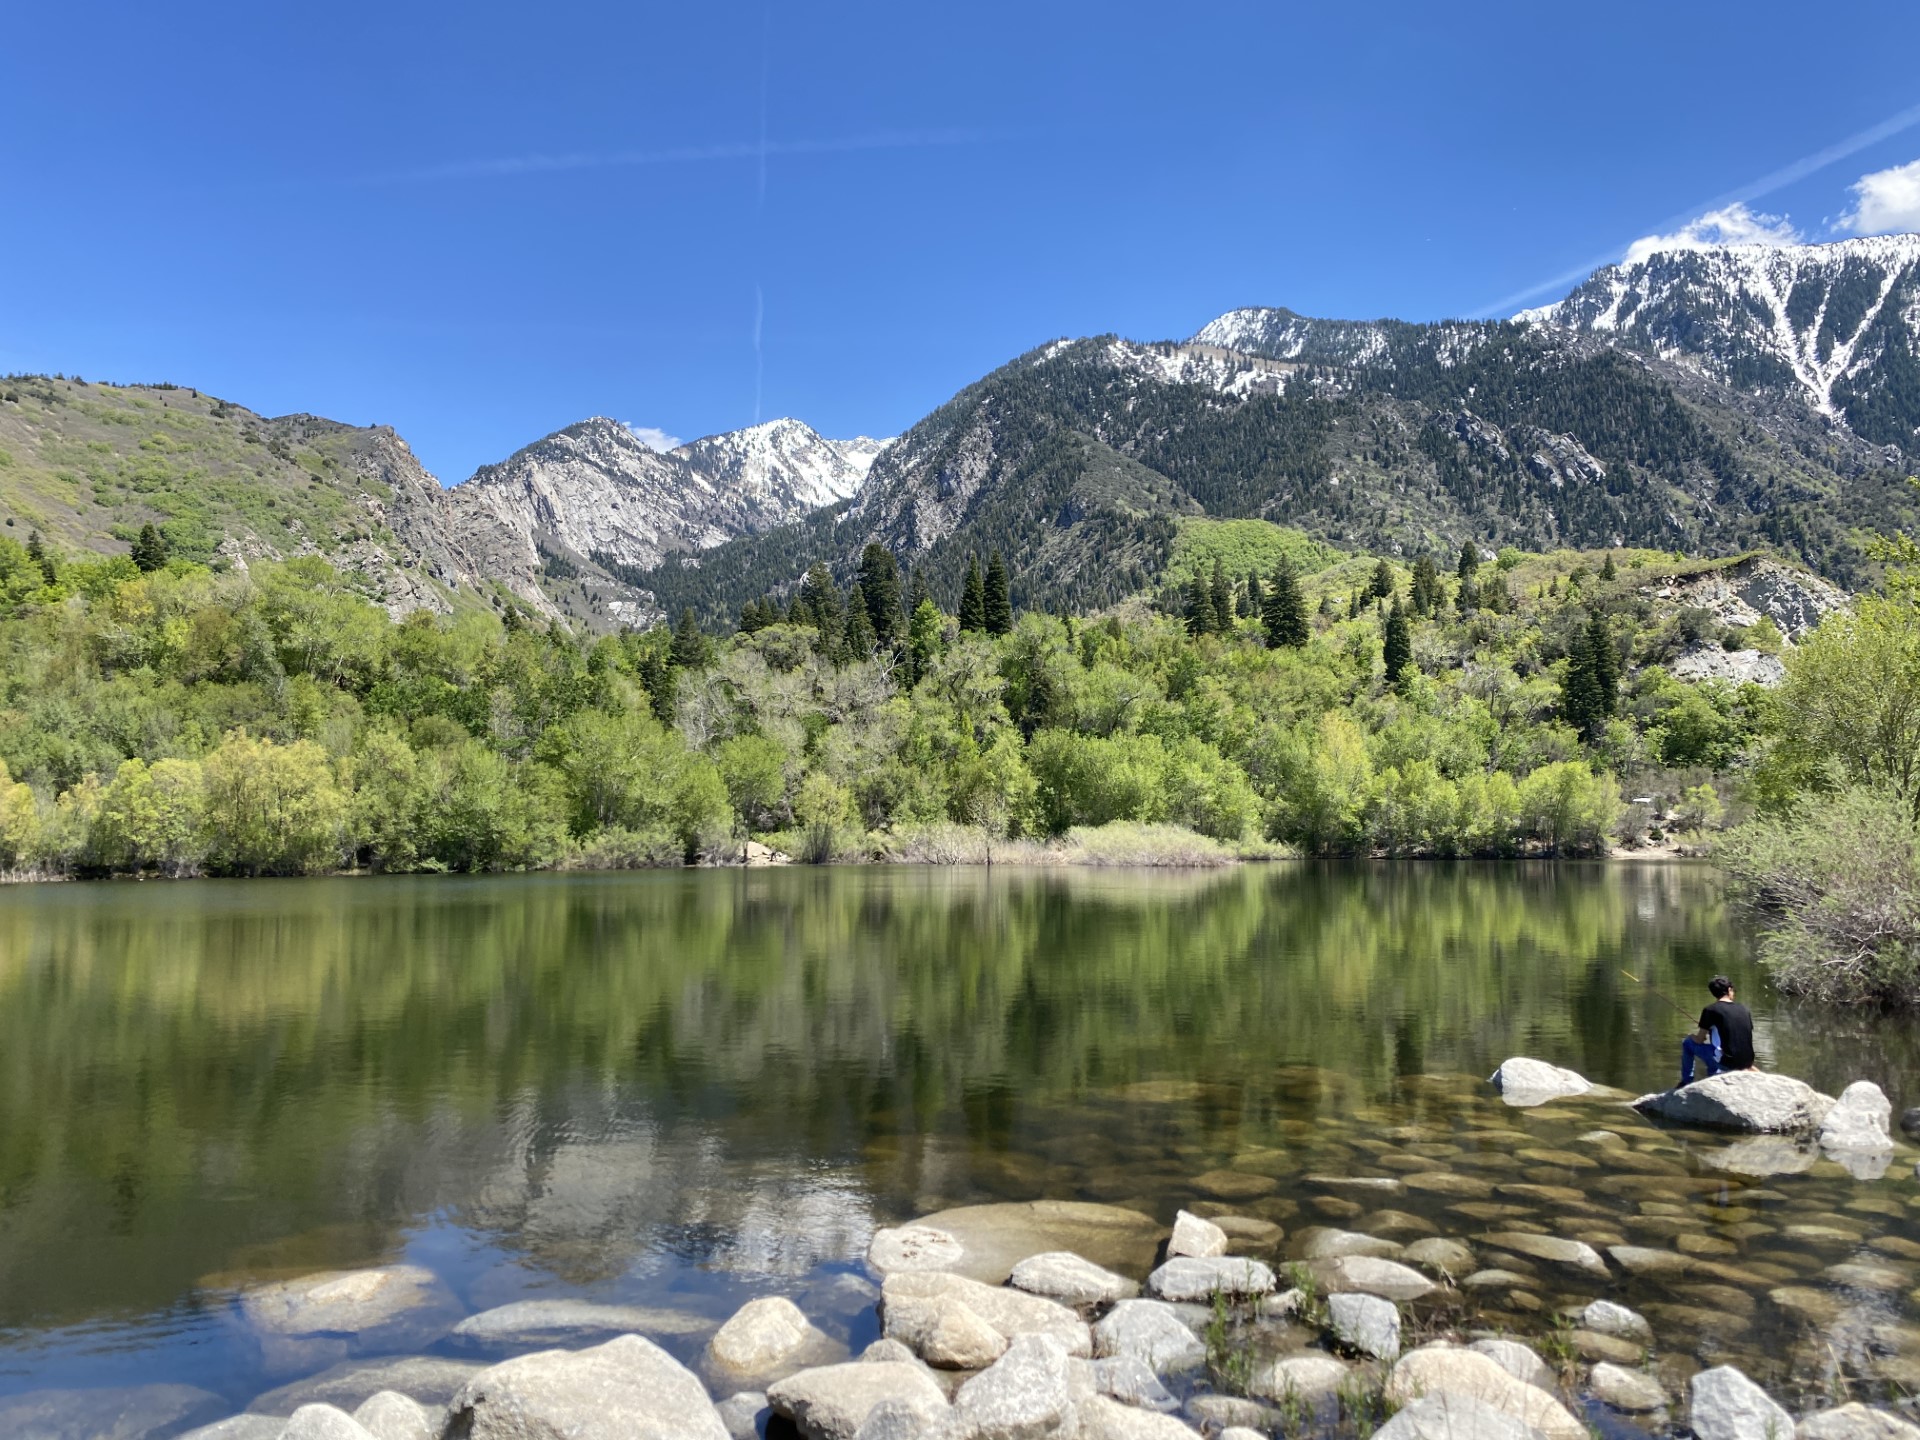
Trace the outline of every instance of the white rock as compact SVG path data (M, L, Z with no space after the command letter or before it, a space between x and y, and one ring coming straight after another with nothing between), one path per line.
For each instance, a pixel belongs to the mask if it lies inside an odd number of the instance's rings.
M354 1412L353 1417L375 1440L439 1440L443 1416L438 1410L432 1411L412 1398L393 1391L383 1391L371 1397Z
M731 1440L700 1381L658 1346L640 1336L624 1336L583 1351L543 1351L505 1361L472 1377L449 1405L448 1431L467 1440L650 1440Z
M1251 1394L1276 1401L1296 1401L1312 1405L1333 1396L1346 1380L1350 1367L1334 1357L1315 1353L1297 1353L1281 1357L1257 1368L1251 1376L1248 1387Z
M1108 1303L1138 1295L1138 1284L1069 1252L1050 1252L1026 1258L1014 1267L1009 1282L1015 1288L1073 1306L1088 1306Z
M1674 1122L1758 1133L1793 1133L1817 1131L1835 1102L1795 1078L1768 1072L1750 1070L1722 1072L1681 1088L1643 1096L1633 1102L1635 1110Z
M773 1385L766 1394L772 1411L792 1421L807 1440L853 1440L874 1408L884 1402L897 1402L924 1416L930 1426L944 1422L948 1411L947 1398L925 1367L914 1363L860 1361L802 1371Z
M1398 1309L1391 1301L1366 1293L1338 1293L1329 1296L1330 1327L1337 1338L1352 1348L1379 1359L1391 1362L1400 1354L1401 1327Z
M1205 1361L1206 1348L1171 1305L1155 1300L1138 1299L1121 1301L1092 1328L1094 1353L1101 1357L1127 1356L1141 1361L1159 1375L1191 1368Z
M922 1440L939 1432L940 1424L908 1402L896 1399L882 1400L871 1409L855 1434L855 1440Z
M702 1356L702 1370L734 1389L756 1388L807 1366L838 1363L849 1358L845 1346L813 1326L793 1302L781 1296L765 1296L747 1302L713 1335Z
M1900 1417L1854 1402L1801 1419L1798 1425L1798 1440L1920 1440L1920 1427Z
M286 1423L286 1416L242 1414L187 1432L176 1440L280 1440Z
M766 1421L771 1412L764 1392L742 1391L716 1403L715 1410L733 1440L755 1440L764 1434Z
M1178 1211L1166 1252L1168 1257L1209 1258L1226 1255L1228 1248L1228 1237L1224 1229L1183 1209Z
M1008 1341L1027 1333L1047 1334L1058 1341L1070 1355L1086 1358L1092 1354L1088 1325L1075 1311L1046 1298L944 1272L899 1272L889 1275L883 1287L881 1307L885 1333L912 1344L907 1334L895 1334L891 1315L908 1302L944 1296L960 1302Z
M1275 1278L1271 1269L1261 1262L1243 1258L1222 1256L1210 1258L1179 1257L1166 1261L1147 1278L1148 1294L1160 1299L1172 1301L1205 1302L1216 1292L1232 1297L1265 1295L1275 1290Z
M1600 1299L1590 1302L1580 1313L1577 1320L1578 1328L1634 1341L1651 1342L1653 1333L1649 1322L1637 1312L1611 1301Z
M1592 1367L1589 1374L1589 1389L1596 1398L1614 1409L1627 1413L1644 1413L1665 1409L1668 1397L1659 1382L1643 1371L1632 1370L1607 1362L1599 1362Z
M1817 1137L1821 1147L1827 1151L1858 1150L1891 1152L1892 1146L1889 1127L1892 1106L1880 1087L1869 1081L1857 1081L1845 1088L1822 1122Z
M1389 1375L1385 1391L1387 1399L1404 1406L1421 1397L1458 1394L1480 1402L1553 1440L1587 1440L1587 1429L1549 1393L1514 1376L1488 1356L1477 1351L1430 1345L1403 1355Z
M1576 1072L1526 1057L1512 1057L1503 1062L1489 1079L1510 1106L1535 1106L1556 1098L1586 1093L1592 1089L1592 1083Z
M1314 1227L1299 1233L1300 1257L1308 1261L1335 1258L1348 1255L1361 1255L1388 1258L1400 1255L1403 1249L1397 1242L1368 1234L1329 1227Z
M1490 1338L1474 1342L1469 1348L1487 1356L1509 1373L1526 1383L1551 1391L1554 1387L1553 1373L1533 1349L1521 1342L1503 1338Z
M919 1363L910 1347L899 1341L882 1337L872 1342L857 1359L865 1363Z
M301 1407L288 1419L280 1440L370 1440L369 1432L348 1414L332 1406L315 1404Z
M1699 1440L1785 1440L1796 1432L1792 1416L1734 1366L1719 1366L1696 1374L1690 1382L1688 1423Z
M1408 1402L1375 1433L1375 1440L1541 1440L1541 1432L1471 1395L1457 1392L1441 1392Z
M925 1298L896 1297L884 1310L885 1338L900 1341L924 1362L943 1369L978 1371L992 1364L1007 1351L1008 1339L960 1299L946 1293Z
M901 1272L934 1271L950 1270L964 1261L965 1249L961 1242L949 1232L918 1224L877 1230L869 1245L866 1258L869 1266L883 1276Z
M961 1386L954 1400L950 1433L964 1440L1045 1440L1049 1437L1072 1435L1079 1420L1070 1388L1067 1351L1047 1335L1021 1335L993 1365Z
M1190 1427L1169 1415L1141 1409L1117 1402L1103 1395L1096 1395L1077 1405L1079 1422L1078 1436L1085 1440L1199 1440L1197 1433Z
M1129 1405L1161 1412L1178 1409L1178 1400L1161 1382L1151 1366L1135 1356L1121 1355L1091 1361L1096 1392Z

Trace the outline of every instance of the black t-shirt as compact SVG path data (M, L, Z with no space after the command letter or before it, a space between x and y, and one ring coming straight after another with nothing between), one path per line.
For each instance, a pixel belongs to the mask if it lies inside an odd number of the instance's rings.
M1701 1013L1699 1025L1702 1030L1719 1030L1722 1069L1750 1069L1755 1064L1752 1017L1747 1007L1735 1001L1719 1000L1710 1005Z

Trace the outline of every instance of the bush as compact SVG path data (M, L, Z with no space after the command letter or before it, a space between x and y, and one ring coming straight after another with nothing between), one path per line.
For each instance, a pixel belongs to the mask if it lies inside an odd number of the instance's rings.
M1884 791L1853 786L1831 797L1808 800L1790 815L1760 818L1724 835L1715 849L1716 858L1733 878L1739 896L1777 921L1761 942L1761 959L1780 989L1827 1001L1920 1003L1920 848L1905 800Z

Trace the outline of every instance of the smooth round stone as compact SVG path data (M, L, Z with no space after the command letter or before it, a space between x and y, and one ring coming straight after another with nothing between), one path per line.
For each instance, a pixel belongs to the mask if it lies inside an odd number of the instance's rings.
M1627 1273L1638 1276L1650 1276L1684 1274L1692 1269L1695 1262L1675 1251L1633 1246L1612 1246L1607 1253Z
M1635 1365L1643 1358L1644 1348L1641 1343L1608 1334L1576 1328L1568 1337L1577 1355L1584 1361L1606 1361L1621 1365Z
M1551 1391L1554 1387L1554 1377L1552 1371L1532 1348L1521 1342L1497 1337L1475 1341L1469 1348L1486 1355L1502 1368L1524 1382Z
M1842 1263L1827 1267L1822 1273L1825 1278L1833 1283L1851 1288L1881 1291L1901 1290L1907 1287L1910 1277L1905 1271L1859 1263Z
M1465 1244L1455 1239L1443 1237L1432 1237L1417 1241L1406 1247L1400 1258L1436 1274L1447 1276L1462 1276L1471 1272L1475 1264L1474 1254Z
M1606 1278L1610 1273L1601 1257L1592 1247L1580 1242L1549 1236L1540 1236L1514 1231L1489 1232L1479 1238L1484 1244L1514 1252L1532 1259L1542 1260L1598 1278Z
M1325 1354L1304 1353L1283 1357L1256 1369L1249 1382L1249 1390L1256 1396L1278 1401L1297 1400L1312 1403L1333 1396L1346 1381L1350 1368L1346 1363Z
M1627 1147L1628 1143L1624 1137L1612 1130L1600 1129L1586 1132L1577 1137L1577 1144L1613 1149Z
M724 1378L730 1390L763 1389L765 1383L807 1366L836 1363L850 1358L844 1345L813 1326L793 1302L782 1296L766 1296L748 1302L714 1333L702 1356L702 1368L710 1377Z
M356 1410L352 1417L374 1440L440 1440L443 1416L408 1397L390 1391L376 1394Z
M1365 1293L1396 1301L1408 1301L1418 1299L1434 1291L1433 1283L1417 1271L1395 1261L1373 1256L1348 1255L1312 1263L1313 1273L1322 1290L1328 1294Z
M1751 1321L1746 1315L1681 1304L1658 1302L1646 1304L1647 1313L1664 1326L1662 1333L1673 1336L1729 1338L1742 1335L1751 1329Z
M1109 1303L1138 1295L1137 1283L1093 1264L1070 1252L1049 1252L1024 1259L1014 1267L1010 1279L1013 1288L1073 1306L1087 1306ZM1213 1226L1224 1250L1226 1240L1225 1233Z
M1321 1188L1348 1191L1363 1191L1387 1194L1399 1193L1404 1187L1402 1180L1393 1177L1347 1176L1316 1173L1305 1176L1305 1183Z
M240 1295L240 1312L261 1337L271 1363L280 1350L291 1360L304 1357L299 1342L310 1341L331 1350L327 1358L340 1359L350 1350L390 1351L428 1344L448 1332L464 1312L449 1288L431 1271L416 1265L398 1265L351 1271L324 1272L259 1287Z
M1920 1426L1883 1410L1872 1409L1857 1401L1803 1418L1798 1425L1798 1440L1920 1440Z
M1657 1380L1643 1372L1604 1361L1593 1366L1588 1377L1588 1387L1594 1397L1611 1408L1629 1414L1648 1413L1665 1408L1667 1401L1666 1393Z
M1352 1221L1364 1214L1364 1207L1351 1199L1330 1195L1319 1195L1311 1198L1308 1203L1314 1210L1330 1219L1341 1221Z
M1508 1182L1495 1185L1495 1193L1497 1197L1521 1200L1531 1200L1553 1205L1583 1207L1587 1198L1585 1192L1569 1187L1548 1183L1530 1183Z
M1146 1288L1153 1297L1169 1301L1205 1302L1216 1293L1229 1296L1256 1296L1271 1293L1275 1288L1275 1278L1271 1269L1261 1262L1241 1257L1218 1257L1206 1259L1180 1257L1167 1261L1149 1275Z
M1524 1219L1534 1213L1531 1208L1509 1204L1489 1202L1467 1202L1448 1206L1449 1211L1483 1223L1491 1223L1503 1221L1510 1223Z
M732 1440L699 1380L658 1346L640 1336L624 1336L581 1351L549 1350L521 1356L482 1371L466 1383L449 1404L447 1433L477 1440L500 1440L519 1435L630 1435L635 1440ZM872 1371L880 1367L849 1367Z
M28 1440L93 1440L97 1437L119 1440L159 1433L174 1434L180 1426L220 1416L230 1407L209 1391L181 1384L159 1383L146 1385L95 1389L45 1388L0 1397L0 1435Z
M1739 1253L1739 1247L1732 1242L1710 1236L1689 1232L1675 1236L1675 1247L1684 1254L1711 1256L1725 1256Z
M1729 1285L1710 1283L1694 1283L1678 1287L1677 1293L1717 1310L1749 1317L1756 1313L1757 1302L1753 1294L1745 1289Z
M1283 1227L1271 1220L1250 1216L1228 1214L1207 1217L1225 1233L1234 1245L1261 1248L1270 1248L1280 1243L1286 1235Z
M1868 1249L1898 1258L1912 1260L1920 1260L1920 1243L1896 1236L1878 1236L1866 1243Z
M1390 1258L1399 1254L1402 1247L1397 1243L1371 1234L1328 1227L1313 1227L1298 1233L1295 1238L1295 1249L1299 1258L1311 1261L1350 1255L1364 1255Z
M1191 1186L1200 1193L1222 1201L1243 1201L1271 1195L1279 1189L1279 1182L1272 1177L1235 1170L1219 1169L1207 1172L1194 1178Z
M1561 1169L1585 1170L1599 1168L1599 1162L1588 1156L1572 1151L1530 1147L1516 1152L1516 1156L1519 1160Z
M1493 1183L1476 1177L1442 1170L1411 1173L1404 1177L1404 1184L1409 1189L1433 1194L1448 1195L1478 1200L1488 1199L1493 1193Z
M1798 1286L1779 1287L1768 1292L1769 1298L1776 1306L1801 1318L1823 1325L1833 1324L1847 1307L1844 1298L1830 1291Z
M281 1440L370 1440L369 1432L350 1416L335 1407L323 1405L309 1405L293 1412L281 1434Z
M1802 1223L1786 1225L1781 1232L1784 1238L1811 1244L1859 1244L1864 1238L1860 1232L1846 1227L1829 1224Z
M1579 1313L1578 1322L1581 1327L1590 1331L1645 1343L1651 1342L1653 1335L1649 1322L1635 1311L1611 1301L1600 1299L1591 1302Z
M1408 1235L1432 1236L1438 1234L1438 1227L1431 1221L1421 1216L1398 1210L1384 1210L1371 1213L1365 1218L1363 1226L1364 1233L1379 1236Z
M474 1361L428 1356L401 1356L342 1362L322 1372L260 1394L247 1406L250 1413L288 1415L305 1403L324 1403L350 1412L385 1390L400 1393L430 1406L445 1404L470 1380L487 1368Z
M1505 1269L1489 1268L1472 1273L1459 1282L1462 1289L1487 1290L1506 1290L1527 1286L1533 1283L1529 1277Z

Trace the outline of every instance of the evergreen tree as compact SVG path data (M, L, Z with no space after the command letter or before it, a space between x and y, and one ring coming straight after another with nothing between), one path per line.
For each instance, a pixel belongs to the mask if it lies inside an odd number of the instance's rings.
M1410 627L1400 601L1396 598L1383 626L1383 659L1388 680L1397 686L1402 683L1403 672L1412 664L1412 653Z
M738 628L741 633L752 635L772 624L778 623L778 614L770 597L749 601L742 609Z
M710 642L699 627L691 606L683 609L674 631L670 649L671 662L678 668L689 670L703 670L711 660Z
M1197 574L1189 585L1185 619L1189 634L1198 637L1213 633L1217 628L1217 615L1213 607L1210 587Z
M987 633L998 636L1010 633L1013 622L1013 615L1008 574L1000 553L996 551L991 557L984 581L984 620Z
M1563 719L1583 736L1590 737L1596 732L1603 717L1600 689L1596 668L1592 628L1590 624L1577 632L1570 649L1562 682L1561 710Z
M984 583L977 556L970 556L961 598L958 615L959 626L962 632L973 633L984 632L986 628Z
M1413 613L1424 617L1432 614L1439 604L1440 584L1437 568L1429 555L1423 554L1417 558L1413 567L1410 600Z
M1362 613L1370 593L1369 588L1355 590L1350 598L1348 610L1348 619L1358 619Z
M1469 540L1464 543L1459 556L1457 570L1458 578L1464 582L1472 582L1482 559L1473 541Z
M1269 648L1305 646L1310 635L1304 599L1291 564L1283 561L1275 570L1270 587L1264 599L1262 616Z
M1210 591L1215 617L1215 628L1217 632L1225 634L1233 632L1235 622L1235 611L1232 586L1228 578L1223 559L1216 558L1211 580Z
M45 584L52 587L57 581L56 563L53 556L46 547L39 531L35 529L30 532L26 548L28 557L38 565Z
M915 566L910 573L906 602L904 607L910 619L917 611L921 601L932 602L932 592L924 570L921 566ZM937 603L935 609L938 614Z
M1262 615L1263 594L1261 581L1257 571L1250 571L1247 576L1245 589L1239 600L1238 611L1240 618L1256 618Z
M909 686L917 685L930 671L940 649L941 614L930 597L923 597L917 603L909 620L906 644Z
M1610 628L1604 615L1597 611L1590 613L1588 628L1588 644L1592 657L1592 670L1599 716L1604 719L1613 717L1617 713L1620 663Z
M1600 579L1605 582L1612 582L1616 580L1618 573L1613 554L1610 549L1606 556L1600 571Z
M658 645L650 645L641 658L638 669L640 681L647 693L650 707L654 715L662 724L671 725L675 719L676 675L667 652Z
M169 550L163 534L149 521L143 525L131 548L131 558L138 569L144 573L150 573L165 567L169 557Z
M802 583L799 599L806 620L825 636L838 639L844 624L840 594L825 564L817 562L808 569Z
M1390 564L1384 557L1378 561L1371 582L1369 592L1370 596L1383 599L1393 596L1395 591L1395 578Z
M844 649L847 656L856 662L872 658L876 648L876 638L866 605L862 603L850 603L846 609L846 622L844 634Z
M876 644L892 649L902 628L901 589L895 557L883 546L875 542L867 545L863 551L858 582L858 587Z

